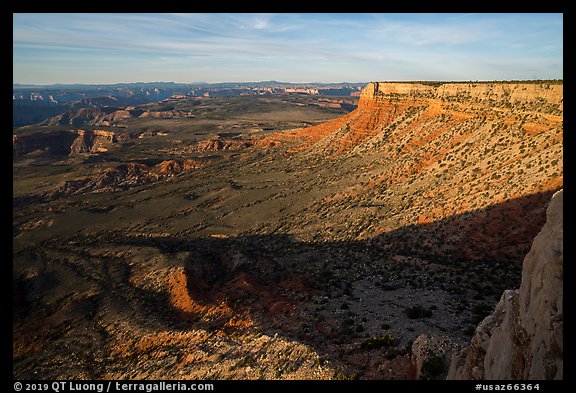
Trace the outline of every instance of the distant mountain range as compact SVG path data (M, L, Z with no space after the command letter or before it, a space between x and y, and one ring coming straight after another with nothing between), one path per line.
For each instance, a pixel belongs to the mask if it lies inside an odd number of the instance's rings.
M246 87L279 87L283 86L298 87L322 86L323 87L337 87L364 86L368 82L336 82L332 83L324 82L305 82L301 83L274 81L261 81L257 82L217 82L213 83L205 82L178 83L176 82L140 82L107 84L63 84L59 83L55 84L29 84L13 83L13 89L91 89L114 88L163 88L186 87L192 88L197 87L225 88Z

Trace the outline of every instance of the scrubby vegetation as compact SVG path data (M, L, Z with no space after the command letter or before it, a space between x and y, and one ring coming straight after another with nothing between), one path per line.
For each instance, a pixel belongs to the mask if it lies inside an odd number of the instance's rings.
M416 305L405 309L405 312L409 319L425 318L433 316L432 315L432 309L430 308L426 308L420 305Z
M395 346L397 339L389 333L385 332L384 334L377 336L372 337L361 343L360 348L368 350L380 348L385 347Z

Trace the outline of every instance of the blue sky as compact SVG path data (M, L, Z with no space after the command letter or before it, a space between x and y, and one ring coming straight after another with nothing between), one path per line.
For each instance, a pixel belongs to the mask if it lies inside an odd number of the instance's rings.
M483 80L516 79L563 79L563 14L239 14L13 14L13 82L45 84L56 83L105 83L162 81L185 82L211 82L275 80L289 82L364 82L374 80Z

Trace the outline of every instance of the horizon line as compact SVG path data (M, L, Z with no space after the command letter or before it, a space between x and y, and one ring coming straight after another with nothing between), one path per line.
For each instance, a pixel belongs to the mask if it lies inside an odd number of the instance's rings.
M367 84L372 82L387 83L417 83L421 82L446 83L479 83L502 82L544 82L548 81L563 82L563 78L536 78L534 79L503 79L449 80L406 79L400 80L381 80L359 81L354 82L344 81L320 82L315 81L297 82L286 82L273 80L251 81L228 81L206 82L202 81L188 82L160 81L115 82L101 83L74 82L34 83L13 82L12 86L30 86L39 87L62 86L112 86L116 85L157 84L192 85L211 85L231 83L244 84L272 83L283 84L312 84L319 85L342 84Z

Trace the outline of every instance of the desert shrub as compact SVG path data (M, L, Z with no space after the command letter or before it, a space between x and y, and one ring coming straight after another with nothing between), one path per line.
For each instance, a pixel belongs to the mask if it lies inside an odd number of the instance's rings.
M476 325L480 323L484 318L492 312L493 308L494 307L483 303L478 303L480 304L475 304L472 308L472 323Z
M370 338L361 343L360 348L363 349L375 349L383 347L389 347L395 345L397 338L387 332L382 335Z
M389 360L396 358L399 353L400 352L394 349L390 349L385 352L384 357Z
M240 368L248 367L252 367L257 365L257 361L258 360L248 355L246 356L240 360L234 365L229 368L229 372Z
M472 336L474 335L475 331L475 327L472 325L468 325L464 330L464 334L471 337Z
M422 373L426 376L432 377L436 377L440 375L444 372L444 364L441 357L437 356L433 356L424 360L422 367Z
M411 319L424 318L432 316L432 310L424 307L420 305L414 305L416 306L409 307L405 309L405 312L407 316Z
M333 378L331 379L336 380L358 380L359 378L359 374L355 373L349 373L339 372L335 372Z
M200 196L194 192L187 192L183 197L184 199L192 201L197 199Z

